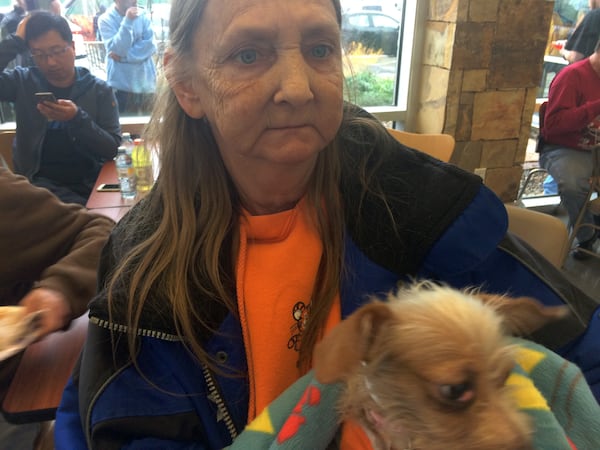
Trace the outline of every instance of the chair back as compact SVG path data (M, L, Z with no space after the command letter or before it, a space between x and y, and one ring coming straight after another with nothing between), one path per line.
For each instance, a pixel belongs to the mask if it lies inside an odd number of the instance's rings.
M508 230L530 245L556 267L560 268L570 248L569 241L569 234L565 223L557 217L525 208L509 204L504 204L507 210L509 222Z
M4 166L14 172L12 157L12 147L13 143L16 133L15 131L2 131L0 134L0 160Z
M600 233L600 225L596 222L595 218L600 212L600 201L598 200L600 195L600 143L597 143L591 150L591 159L592 169L591 176L589 180L590 185L587 193L587 197L578 214L574 224L572 224L570 232L569 248L576 249L578 253L583 253L600 259L600 253L596 253L593 249L587 249L583 247L575 247L575 240L581 228L586 228L591 229L595 234ZM594 220L590 222L585 222L586 213L590 213L594 216ZM593 199L595 193L596 199Z
M396 139L405 146L418 150L445 162L449 162L452 156L455 146L455 139L450 134L426 134L409 132L388 128L388 132Z

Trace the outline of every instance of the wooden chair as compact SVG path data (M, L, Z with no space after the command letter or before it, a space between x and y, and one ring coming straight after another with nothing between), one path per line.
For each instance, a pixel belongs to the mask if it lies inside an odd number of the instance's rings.
M600 212L600 141L591 149L592 157L592 173L588 183L590 183L586 201L581 208L575 223L571 224L571 229L569 241L569 249L576 249L575 241L577 234L580 229L585 227L590 228L596 233L600 233L600 226L594 221L590 223L585 223L583 219L587 211L597 216ZM578 248L577 252L581 252L600 259L600 253L582 248ZM596 199L593 199L595 193Z
M504 204L507 210L509 221L508 230L523 240L536 250L556 267L560 268L569 251L569 234L565 223L557 217L525 208L510 204Z
M452 135L446 134L426 134L409 132L387 128L388 132L401 143L411 148L418 150L445 162L449 162L452 156L455 146L455 141Z
M0 162L12 171L14 170L12 158L12 146L16 131L2 131L0 134Z

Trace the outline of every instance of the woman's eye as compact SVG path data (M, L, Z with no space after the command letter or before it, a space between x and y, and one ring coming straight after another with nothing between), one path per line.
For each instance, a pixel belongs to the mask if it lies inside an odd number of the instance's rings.
M329 46L325 45L317 45L311 49L311 53L313 57L320 58L324 58L328 56L331 52L331 50Z
M257 54L256 50L248 49L239 52L236 56L236 57L241 63L246 64L253 64L257 59Z

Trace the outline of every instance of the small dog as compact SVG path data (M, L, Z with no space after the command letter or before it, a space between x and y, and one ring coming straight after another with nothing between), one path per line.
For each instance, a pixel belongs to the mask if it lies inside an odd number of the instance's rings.
M476 449L481 450L531 450L531 426L526 414L519 411L508 392L505 382L514 366L514 347L509 341L508 334L528 334L554 320L564 317L568 312L567 307L546 307L531 298L511 298L472 291L461 291L425 282L389 295L387 302L376 301L362 307L331 331L315 348L314 367L317 380L323 383L345 381L345 388L339 406L343 420L350 419L358 421L367 431L375 449L420 450Z

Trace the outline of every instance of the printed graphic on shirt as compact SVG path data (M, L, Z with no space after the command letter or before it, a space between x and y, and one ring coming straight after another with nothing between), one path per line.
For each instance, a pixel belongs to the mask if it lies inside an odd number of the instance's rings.
M303 301L298 301L293 307L292 314L293 320L294 318L294 323L291 328L291 336L288 342L288 349L292 349L298 352L300 348L301 338L302 334L305 328L308 317L310 310L310 303L306 305Z

